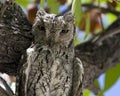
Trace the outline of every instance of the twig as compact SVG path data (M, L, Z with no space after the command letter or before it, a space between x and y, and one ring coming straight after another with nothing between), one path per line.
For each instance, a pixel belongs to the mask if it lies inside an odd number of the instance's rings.
M109 8L100 7L92 4L82 4L82 7L84 7L88 8L92 10L93 9L100 9L102 13L111 13L119 17L120 16L120 12L117 11L113 9ZM62 15L71 10L71 5L69 5L67 9L58 15Z
M2 82L5 87L7 91L13 95L15 94L13 92L5 80L1 77L0 78L1 83Z
M102 31L104 31L104 26L102 21L102 17L101 14L99 14L101 26L102 26ZM98 5L100 10L100 0L98 0Z
M120 27L117 28L109 31L109 33L107 32L103 32L103 34L101 34L101 35L97 37L97 35L94 39L93 42L98 45L103 41L108 38L113 36L119 33L120 33ZM98 38L96 41L95 38Z

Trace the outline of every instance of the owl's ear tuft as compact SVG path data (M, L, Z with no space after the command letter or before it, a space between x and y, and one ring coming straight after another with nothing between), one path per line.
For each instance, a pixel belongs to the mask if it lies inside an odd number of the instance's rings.
M44 9L39 9L37 13L37 16L41 17L42 16L46 15L47 14Z
M65 14L64 13L63 17L65 21L71 23L69 22L74 23L75 19L75 17L71 14L73 13L69 12Z

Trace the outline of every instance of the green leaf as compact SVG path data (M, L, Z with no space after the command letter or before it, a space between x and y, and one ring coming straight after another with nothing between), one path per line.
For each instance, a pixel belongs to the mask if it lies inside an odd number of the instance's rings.
M104 96L104 91L99 91L101 92L97 95L100 96Z
M41 0L40 3L40 8L44 8L45 0Z
M81 0L83 1L81 2L86 4L87 3L91 3L93 1L91 0Z
M90 96L91 92L90 90L86 89L84 89L83 94L83 96Z
M72 7L72 13L75 17L76 18L75 23L75 24L77 27L82 17L82 11L81 0L73 0Z
M77 35L75 35L74 46L78 45L80 43Z
M106 72L105 81L104 91L108 90L111 86L112 88L112 86L117 80L120 76L120 64L116 64L118 65L115 67L114 67Z
M53 13L58 14L58 10L60 5L59 2L58 2L55 0L47 0L48 8L50 8L50 12Z
M25 0L15 0L16 3L24 7L25 9L27 6L31 1Z
M107 3L108 0L100 0L100 3ZM99 2L99 0L96 1Z
M116 11L119 11L120 13L120 1L115 3L117 3Z
M90 13L86 13L87 15L86 22L85 33L86 33L84 39L89 35L90 31Z
M99 88L100 88L100 84L98 80L96 79L94 82L95 85Z
M112 3L114 1L112 0L107 0Z
M111 25L112 23L113 22L118 18L116 16L111 13L109 13L107 14L109 22Z

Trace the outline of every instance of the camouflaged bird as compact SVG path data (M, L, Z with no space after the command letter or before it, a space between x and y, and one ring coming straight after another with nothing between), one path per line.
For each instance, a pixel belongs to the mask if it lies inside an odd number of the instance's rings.
M65 16L58 16L54 14L48 14L43 10L39 10L37 13L33 28L32 34L34 35L34 40L33 45L30 49L29 47L29 51L27 54L27 62L24 66L21 72L21 81L19 81L19 85L24 86L24 88L22 87L18 89L19 91L19 96L80 96L81 91L82 89L83 69L81 61L74 55L74 47L73 42L75 33L74 28L74 17L70 14L69 13L64 15Z

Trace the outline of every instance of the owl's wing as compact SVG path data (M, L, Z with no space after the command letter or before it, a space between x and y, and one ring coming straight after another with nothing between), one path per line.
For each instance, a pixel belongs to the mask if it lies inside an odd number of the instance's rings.
M26 76L25 71L28 65L27 60L27 54L24 54L22 59L21 62L23 65L19 67L18 74L16 78L17 79L16 82L16 95L14 96L25 96L25 88L26 80Z
M73 66L73 82L72 91L72 95L70 96L81 96L82 90L82 85L83 75L84 74L83 70L84 72L82 63L79 58L75 58Z
M25 71L27 63L26 65L25 63L23 67L22 67L20 71L19 76L17 76L16 87L16 96L25 96L25 85L26 81L25 83L26 78Z

